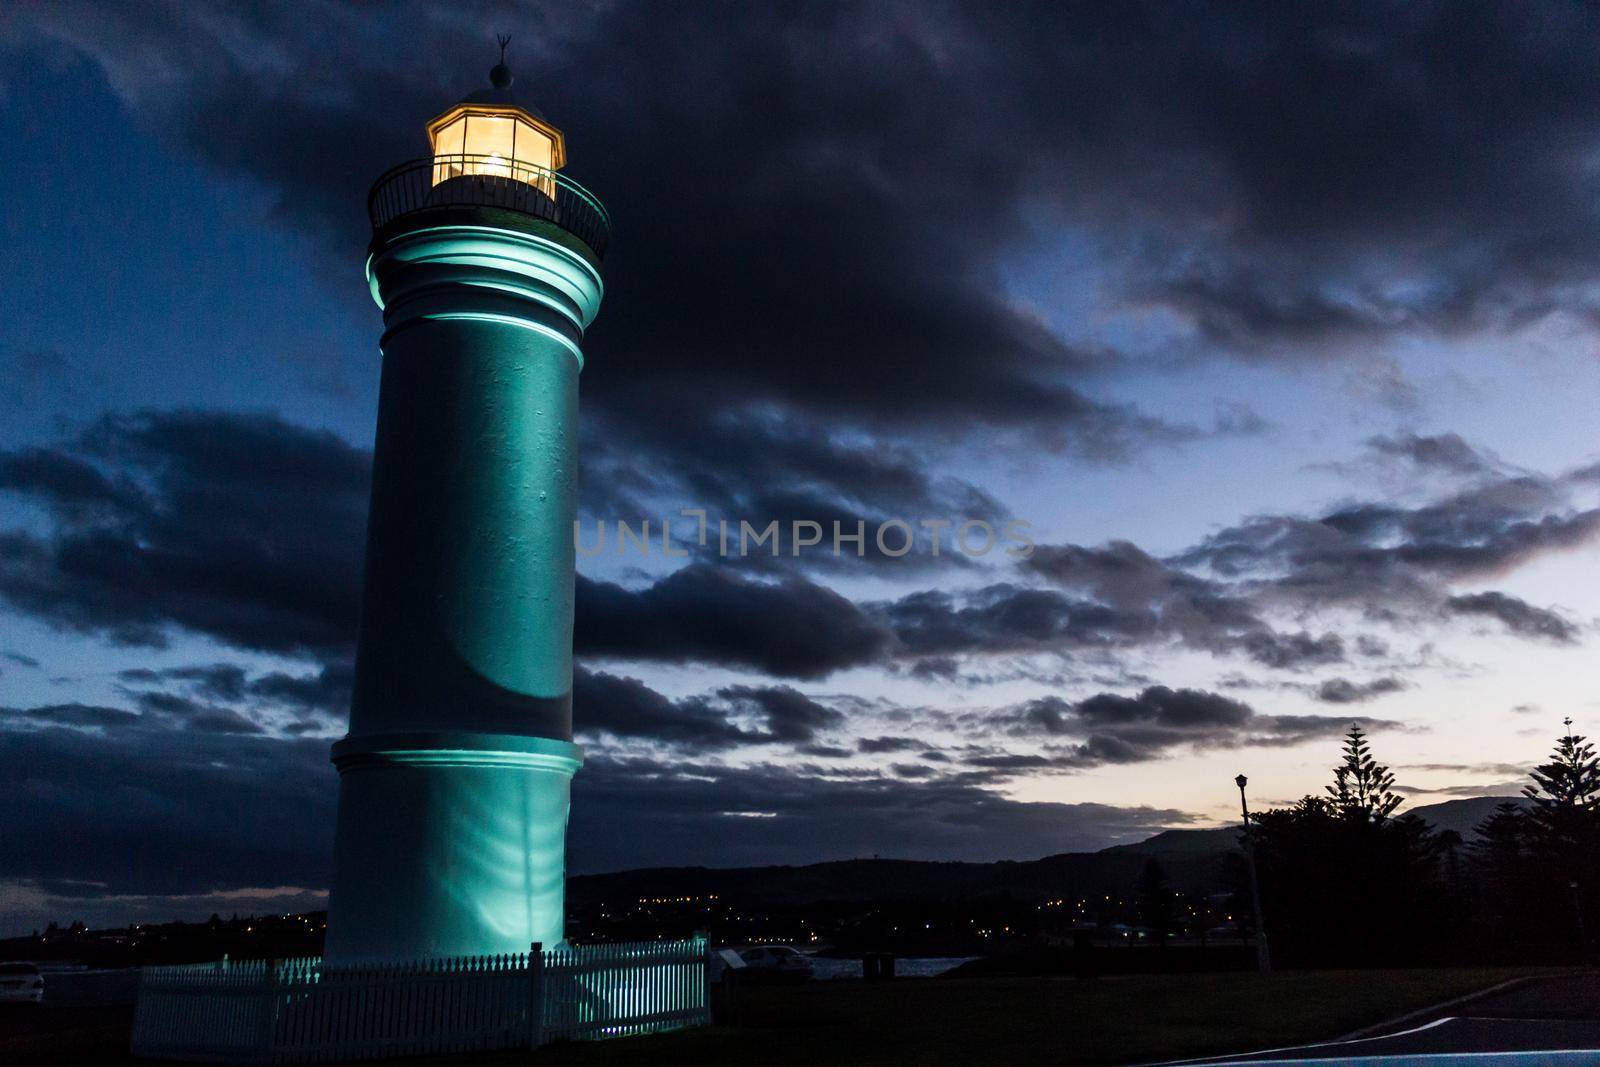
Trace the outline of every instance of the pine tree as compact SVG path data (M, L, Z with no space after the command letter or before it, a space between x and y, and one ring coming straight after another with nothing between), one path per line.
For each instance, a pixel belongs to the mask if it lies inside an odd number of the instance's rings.
M1473 828L1474 840L1471 846L1476 862L1482 867L1508 872L1521 868L1526 858L1526 817L1522 804L1507 800L1497 805L1494 812Z
M1477 825L1470 848L1481 901L1492 930L1503 940L1515 941L1521 933L1534 925L1529 921L1530 887L1528 817L1522 805L1511 800L1499 804L1491 815Z
M1175 926L1174 904L1173 895L1163 866L1152 856L1144 864L1138 880L1139 912L1144 923L1151 928L1157 945L1165 945Z
M1527 815L1530 861L1539 898L1532 905L1543 921L1546 941L1565 941L1586 962L1589 956L1587 931L1600 916L1600 762L1587 739L1573 732L1568 718L1565 735L1560 737L1550 760L1530 773L1533 783L1523 789L1531 805Z
M1344 741L1344 762L1334 768L1334 783L1326 788L1335 806L1344 818L1367 823L1379 823L1387 819L1404 799L1392 792L1394 778L1387 767L1376 763L1360 725L1352 725Z
M1524 787L1523 793L1532 803L1529 818L1534 836L1539 846L1568 861L1593 859L1582 854L1600 838L1600 759L1585 737L1572 733L1569 719L1564 721L1569 731L1559 739L1551 760L1530 772L1534 784Z

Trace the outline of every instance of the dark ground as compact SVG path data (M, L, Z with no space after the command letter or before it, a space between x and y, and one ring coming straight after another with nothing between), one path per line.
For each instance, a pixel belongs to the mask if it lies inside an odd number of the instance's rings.
M757 1063L770 1067L787 1064L1007 1064L1126 1064L1320 1042L1533 972L1502 968L1213 975L1141 975L1081 981L1068 978L921 979L885 983L831 982L798 987L746 989L730 1023L692 1032L551 1048L540 1053L539 1062L554 1065ZM126 1051L131 1009L16 1006L0 1014L0 1063L7 1065L103 1063L135 1064ZM1545 985L1524 995L1533 1005L1560 1005L1576 1019L1600 1018L1593 1008L1593 978ZM526 1064L526 1052L397 1061L410 1064Z

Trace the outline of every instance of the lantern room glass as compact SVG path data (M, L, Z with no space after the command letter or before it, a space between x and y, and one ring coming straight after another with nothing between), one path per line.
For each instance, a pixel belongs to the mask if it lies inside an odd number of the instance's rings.
M534 186L551 196L556 192L553 176L554 142L550 136L514 111L464 111L433 131L434 165L433 185L470 174L518 180Z

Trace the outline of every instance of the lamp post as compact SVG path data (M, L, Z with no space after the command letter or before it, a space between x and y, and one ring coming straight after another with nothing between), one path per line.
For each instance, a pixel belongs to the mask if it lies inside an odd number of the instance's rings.
M1253 841L1253 834L1249 819L1249 812L1245 791L1248 779L1241 773L1234 780L1239 790L1244 828L1244 845L1247 861L1252 898L1256 952L1259 971L1264 974L1271 972L1271 962L1264 922Z
M1581 964L1586 966L1590 963L1592 956L1583 914L1584 908L1580 884L1574 879L1569 884L1575 915Z

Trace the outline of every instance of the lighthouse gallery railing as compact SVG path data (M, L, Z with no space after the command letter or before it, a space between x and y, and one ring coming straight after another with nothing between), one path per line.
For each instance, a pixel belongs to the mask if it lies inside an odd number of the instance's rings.
M709 1023L706 941L696 938L685 941L587 945L521 953L345 967L325 967L319 957L145 968L141 978L131 1049L139 1056L237 1063L303 1063L535 1047L553 1042L648 1033Z
M463 154L441 154L399 164L378 178L368 194L368 214L375 230L380 230L399 219L418 212L465 207L496 208L549 222L573 235L592 251L596 261L603 260L612 228L608 213L594 194L575 181L549 168L494 156Z

